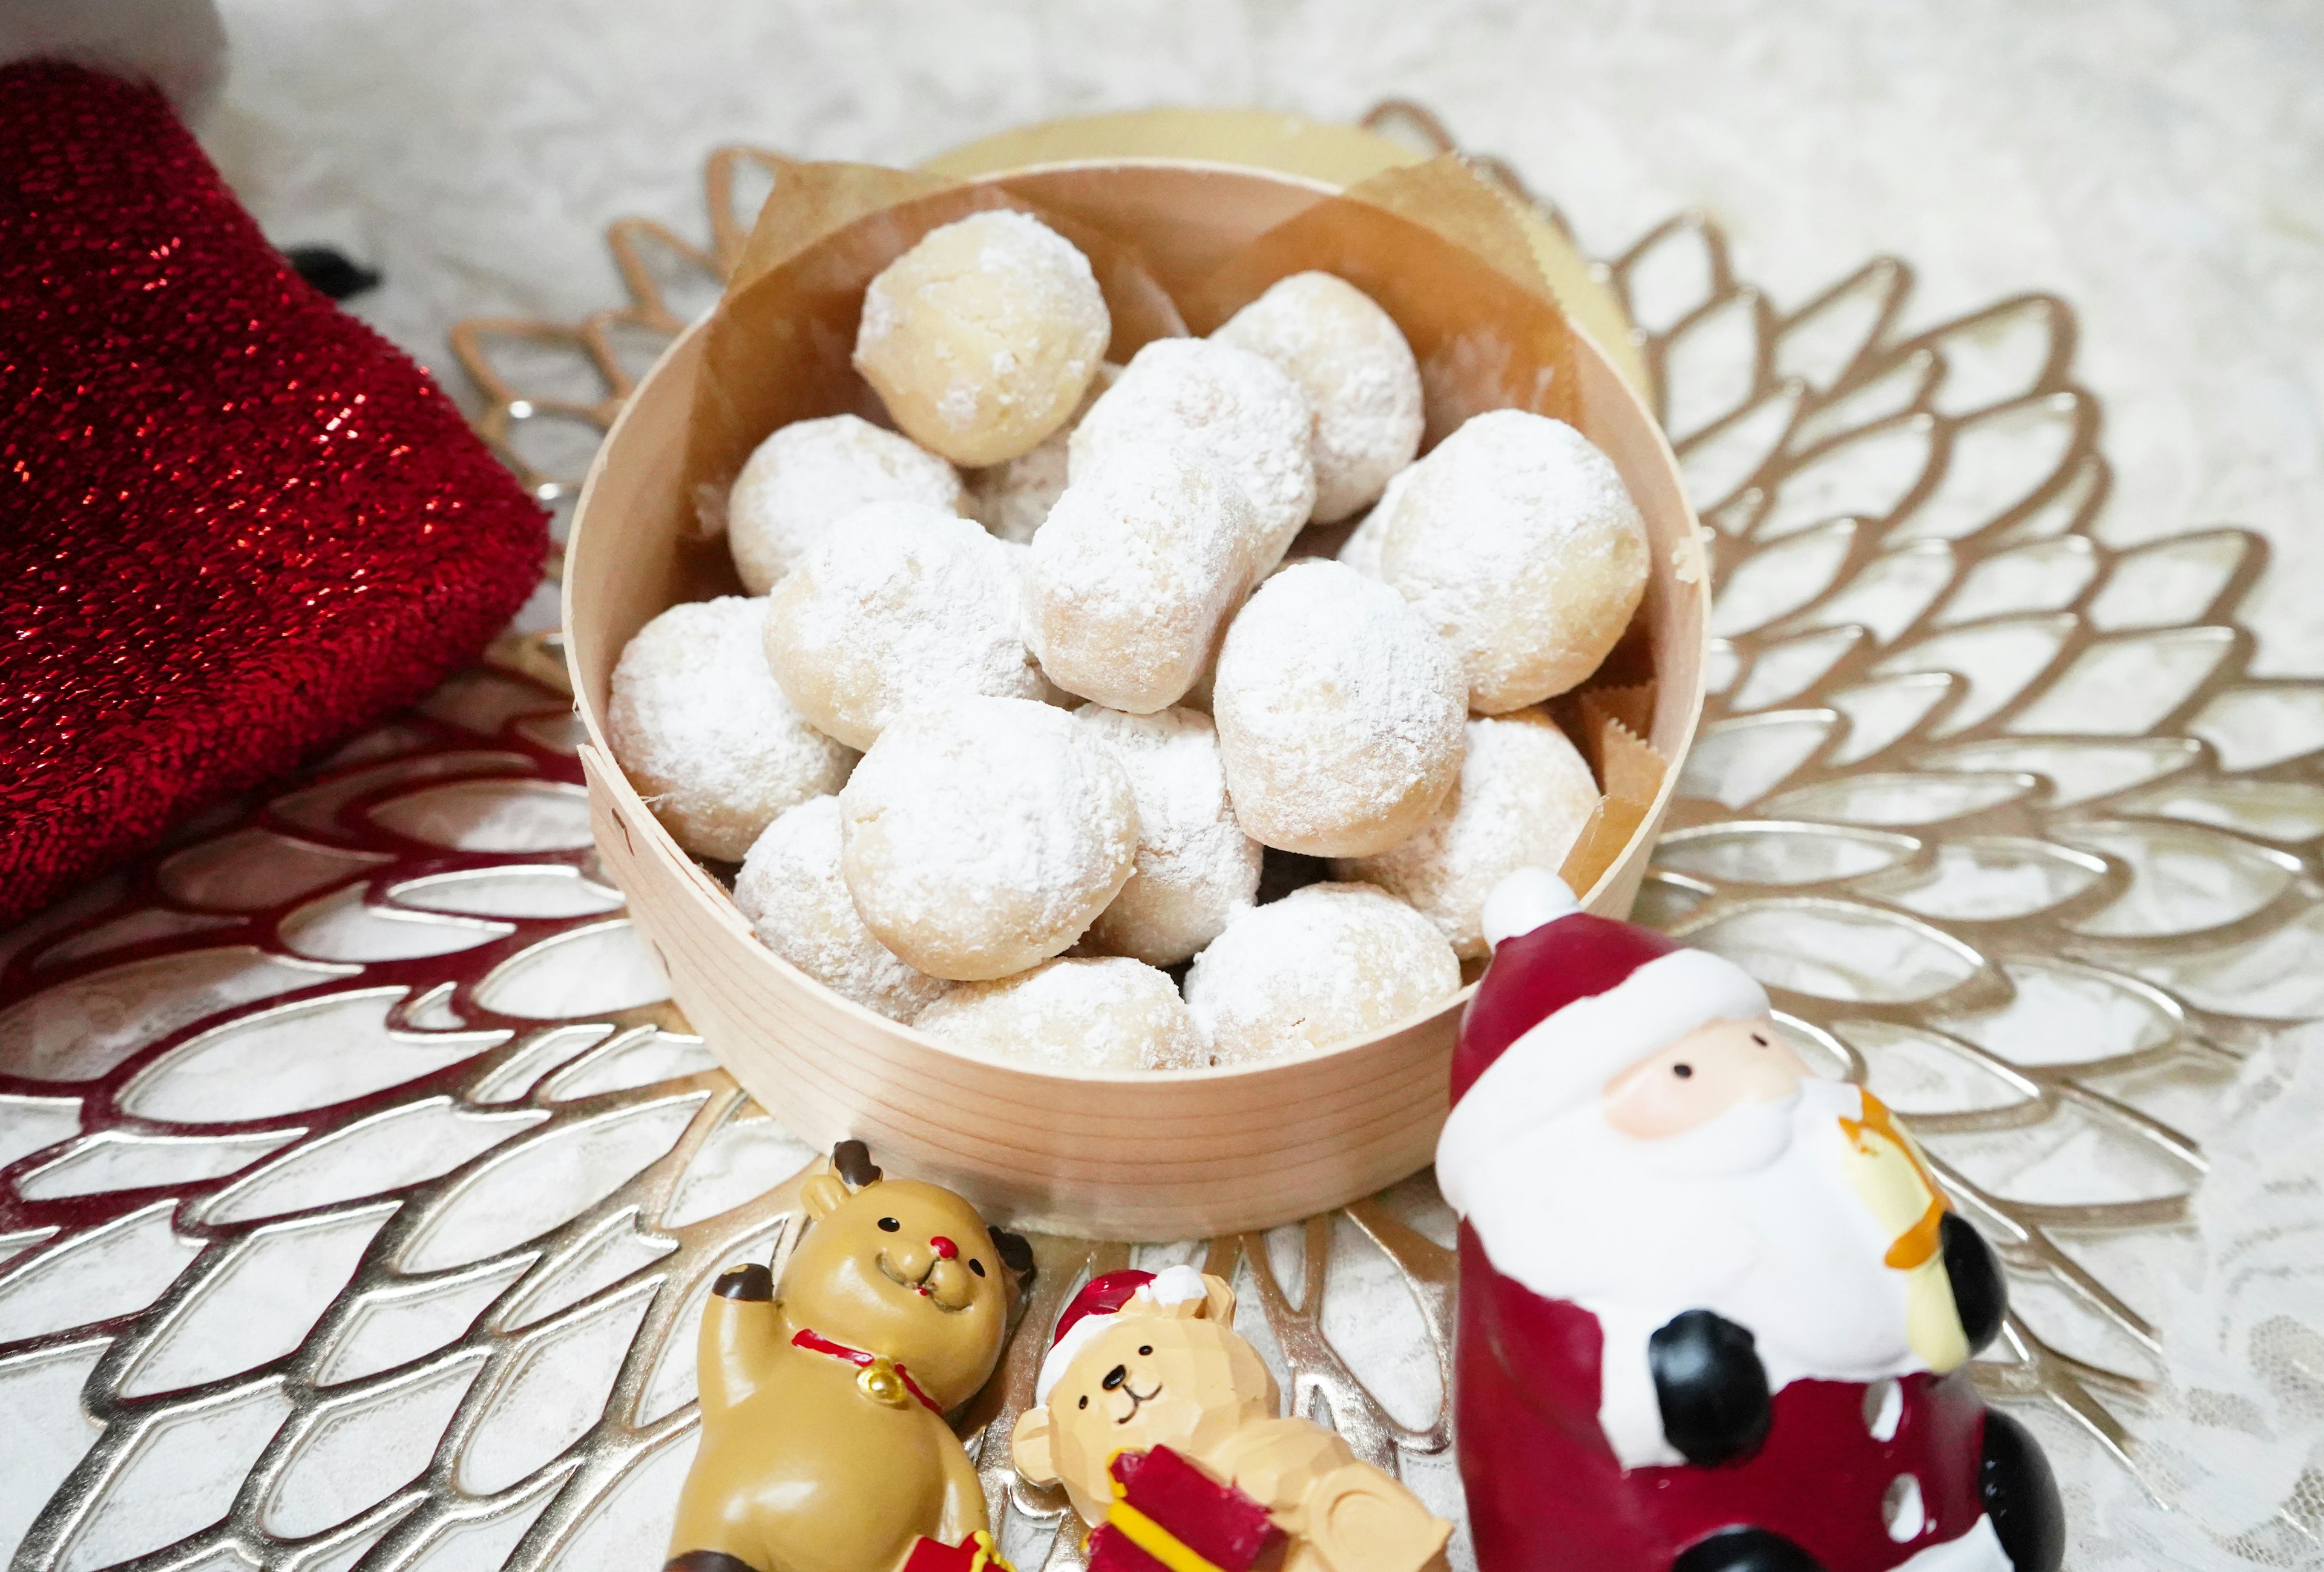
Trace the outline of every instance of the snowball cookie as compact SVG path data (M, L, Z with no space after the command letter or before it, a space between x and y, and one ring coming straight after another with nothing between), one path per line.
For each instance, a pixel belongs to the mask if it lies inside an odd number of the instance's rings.
M1217 663L1212 699L1229 793L1244 832L1268 846L1318 856L1358 856L1385 850L1415 832L1434 811L1459 779L1465 706L1461 666L1450 649L1396 592L1336 562L1314 559L1290 564L1260 586L1231 624Z
M1459 786L1425 826L1403 843L1373 856L1339 860L1333 866L1337 877L1376 884L1430 918L1462 957L1484 957L1489 952L1481 924L1483 901L1501 878L1523 866L1558 868L1600 797L1589 765L1558 726L1539 710L1468 720Z
M952 514L964 512L968 500L960 476L950 464L905 438L850 414L794 422L776 430L753 451L729 492L726 528L733 560L745 587L764 595L838 519L870 503L887 501L913 502Z
M1510 711L1572 689L1596 670L1625 630L1645 591L1650 552L1643 520L1611 461L1571 425L1529 412L1504 409L1472 417L1424 459L1381 529L1380 573L1459 651L1468 674L1470 707L1488 715Z
M1131 787L1114 754L1064 711L1032 700L973 697L908 710L886 728L843 791L844 874L864 923L892 950L923 972L961 981L984 981L1009 976L1065 950L1113 899L1134 868L1139 825Z
M1015 211L988 211L936 228L873 279L865 292L853 364L881 394L890 414L907 435L963 466L990 466L1025 454L1065 422L1081 401L1111 336L1110 314L1089 262L1076 247L1037 219Z
M1249 588L1247 544L1252 530L1251 511L1240 486L1222 465L1179 441L1114 442L1084 465L1031 542L1024 581L1025 637L1051 682L1109 707L1138 714L1152 713L1176 702L1209 665L1226 623Z
M1093 705L1074 712L1075 723L1110 746L1130 779L1140 826L1135 873L1087 932L1087 945L1161 967L1187 959L1215 938L1236 914L1254 902L1261 869L1262 848L1241 831L1229 800L1214 727L1208 716L1175 707L1148 715L1130 715Z
M1185 999L1197 1026L1211 1040L1213 1064L1245 1063L1290 1052L1318 1050L1401 1022L1452 996L1461 987L1460 967L1452 948L1429 920L1370 884L1327 883L1307 885L1279 901L1244 911L1196 958L1185 979Z
M859 510L801 559L769 598L763 659L791 703L820 729L857 747L868 747L893 716L908 705L968 694L1038 699L1045 691L1043 678L1021 634L1022 550L996 540L975 522L920 504L890 503Z
M1341 522L1378 499L1390 477L1413 460L1423 435L1423 390L1416 358L1394 319L1362 291L1331 273L1310 271L1281 280L1213 333L1212 339L1258 354L1284 369L1299 386L1311 405L1310 452L1315 473L1314 522Z
M1418 466L1409 465L1390 478L1378 503L1342 542L1336 559L1369 578L1379 578L1380 540L1388 519L1397 505L1403 489Z
M855 760L855 752L816 730L794 707L770 675L759 644L768 603L762 598L728 596L673 606L649 621L624 648L612 676L607 723L611 748L634 787L683 848L695 855L729 862L741 859L759 835L779 813L806 799L839 790Z
M1067 485L1069 435L1096 400L1121 375L1121 365L1102 362L1080 405L1067 422L1030 451L1002 464L974 471L968 479L972 512L995 536L1017 543L1029 543Z
M1313 510L1315 482L1307 436L1311 421L1305 396L1286 373L1261 356L1213 340L1164 338L1139 349L1114 385L1101 396L1069 439L1069 468L1074 479L1108 447L1132 440L1182 439L1223 465L1240 485L1254 511L1251 576L1262 577L1281 557Z
M1041 1068L1069 1070L1139 1070L1198 1068L1208 1062L1208 1049L1170 977L1151 966L1122 957L1056 958L1001 980L963 985L928 1006L914 1024L936 1038L968 1050Z
M880 1013L906 1022L954 985L908 966L877 939L860 918L841 874L842 837L840 804L835 795L816 797L785 812L758 837L744 858L733 887L733 900L761 943L832 991Z

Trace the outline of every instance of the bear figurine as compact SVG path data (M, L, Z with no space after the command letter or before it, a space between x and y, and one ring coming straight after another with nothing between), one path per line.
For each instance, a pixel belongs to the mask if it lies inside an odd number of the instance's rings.
M964 1198L934 1185L881 1176L860 1142L836 1148L832 1170L807 1179L801 1195L809 1223L777 1282L764 1265L735 1267L720 1275L704 1311L697 1350L703 1438L681 1495L667 1567L673 1572L977 1572L997 1566L978 1475L945 1416L973 1396L997 1366L1014 1298L1030 1279L1031 1253L1023 1239L989 1227Z
M1089 1526L1088 1572L1148 1572L1198 1566L1240 1572L1264 1562L1289 1572L1415 1572L1441 1566L1452 1525L1432 1516L1398 1480L1357 1457L1339 1435L1303 1419L1281 1417L1279 1388L1256 1350L1231 1329L1236 1298L1226 1282L1183 1265L1156 1274L1132 1270L1108 1273L1087 1283L1064 1312L1037 1381L1037 1406L1020 1416L1011 1439L1018 1471L1038 1485L1061 1482L1074 1510Z

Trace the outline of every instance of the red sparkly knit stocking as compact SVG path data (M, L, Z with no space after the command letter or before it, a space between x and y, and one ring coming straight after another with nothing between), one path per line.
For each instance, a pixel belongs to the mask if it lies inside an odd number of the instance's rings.
M0 921L19 917L213 800L262 781L422 693L483 648L537 582L545 547L545 519L419 366L293 275L232 197L159 91L75 66L34 61L0 71Z

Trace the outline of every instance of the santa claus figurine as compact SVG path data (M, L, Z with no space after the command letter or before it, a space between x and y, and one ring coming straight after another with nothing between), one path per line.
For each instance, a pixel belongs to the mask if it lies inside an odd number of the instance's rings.
M1912 1140L1868 1091L1810 1073L1774 1026L1764 990L1735 965L1633 925L1585 914L1554 874L1529 868L1503 882L1484 911L1494 957L1462 1026L1435 1172L1461 1222L1455 1409L1464 1484L1481 1572L2056 1572L2063 1554L2061 1512L2046 1460L2024 1428L1980 1401L1964 1366L2000 1329L2006 1290L1992 1249L1947 1203Z

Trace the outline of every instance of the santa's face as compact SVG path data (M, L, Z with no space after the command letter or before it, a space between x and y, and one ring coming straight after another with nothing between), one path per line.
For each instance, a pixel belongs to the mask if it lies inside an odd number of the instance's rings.
M1745 1020L1717 1020L1692 1030L1655 1055L1611 1077L1602 1091L1602 1110L1606 1123L1618 1132L1638 1140L1663 1141L1700 1129L1730 1112L1753 1105L1778 1102L1793 1095L1808 1071L1766 1016Z

